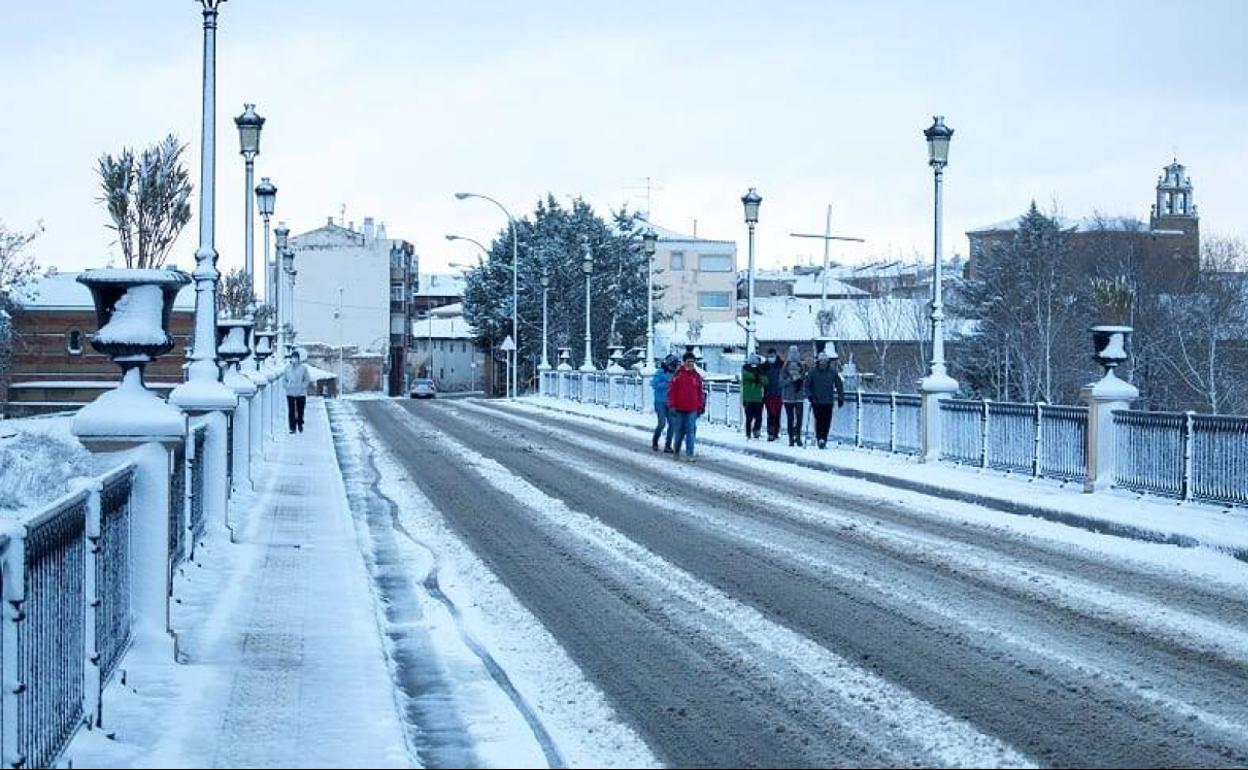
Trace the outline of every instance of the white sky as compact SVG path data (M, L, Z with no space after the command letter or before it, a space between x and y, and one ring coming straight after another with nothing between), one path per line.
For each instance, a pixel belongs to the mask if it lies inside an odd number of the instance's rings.
M644 201L633 188L649 175L662 187L653 197L654 221L675 229L745 242L739 198L751 184L764 196L757 241L763 267L821 255L819 243L790 239L791 230L822 230L825 204L833 204L834 230L868 238L866 246L834 246L833 257L846 261L931 251L931 178L921 131L938 111L956 131L946 178L946 245L965 253L964 230L1021 213L1031 199L1074 216L1100 211L1146 218L1156 177L1175 151L1192 173L1204 231L1248 235L1248 196L1241 182L1248 164L1248 78L1243 41L1248 18L1246 2L799 2L481 2L441 4L403 0L231 0L222 6L219 37L217 246L224 267L241 265L243 168L232 118L251 100L267 120L256 170L278 184L277 216L299 232L319 226L345 202L349 221L372 215L418 246L424 271L475 260L472 246L445 242L448 231L487 241L504 222L486 202L453 200L459 188L492 194L520 214L546 193L583 195L599 209ZM6 0L0 34L1 148L0 218L11 228L48 227L34 249L41 262L66 269L103 265L112 251L96 193L95 158L102 152L151 142L170 130L192 144L187 155L197 187L202 30L198 5L190 0L129 0L123 3ZM197 244L194 222L175 247L176 262L189 267Z

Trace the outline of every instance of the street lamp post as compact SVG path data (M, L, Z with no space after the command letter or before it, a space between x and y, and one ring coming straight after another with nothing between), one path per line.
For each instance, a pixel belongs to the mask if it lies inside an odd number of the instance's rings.
M277 358L281 361L286 361L285 344L285 317L287 310L287 302L284 296L283 263L288 244L289 230L284 222L280 222L274 230L275 244L275 250L273 270L273 300L275 304L275 311L274 316L278 339L279 350Z
M940 402L958 390L958 383L947 373L944 352L944 319L942 295L942 195L943 169L947 164L949 146L953 131L944 124L943 116L935 116L932 125L924 131L929 151L929 163L934 173L934 265L931 308L932 340L932 355L929 374L918 383L923 397L923 423L922 460L932 463L940 458Z
M583 372L592 372L596 371L592 361L591 312L591 281L593 270L593 257L587 237L581 236L581 244L583 253L582 270L585 277L585 289L586 295L585 313L586 317L585 326L585 351L583 363L579 370Z
M756 345L754 311L755 277L755 228L758 221L758 213L762 198L752 186L741 199L744 209L745 221L748 227L747 311L746 328L747 338L746 351L747 357L754 354Z
M259 153L260 135L265 119L256 113L253 104L245 104L244 112L234 119L239 132L240 146L240 153L245 159L245 274L253 283L253 291L255 278L254 269L254 220L253 205L254 159Z
M547 371L552 368L549 362L547 345L548 335L548 298L550 282L549 274L543 269L540 281L543 290L542 299L543 303L542 340L542 344L541 361L538 367L540 371Z
M254 189L260 214L264 224L264 257L263 261L265 273L265 302L272 307L274 303L273 295L273 280L275 273L270 262L270 219L274 212L277 189L268 177L263 177L261 181Z
M512 324L511 335L514 344L519 350L518 321L518 241L515 220L505 206L498 201L488 196L482 194L465 192L456 192L455 197L460 200L464 200L468 198L478 198L489 201L502 210L508 220L512 236L513 253L512 274L513 282ZM517 391L517 367L513 367L509 378L510 398L515 398Z
M653 229L647 228L642 237L642 249L647 261L647 315L646 338L646 358L641 373L646 376L654 374L655 368L653 307L653 273L654 259L657 248L658 236Z

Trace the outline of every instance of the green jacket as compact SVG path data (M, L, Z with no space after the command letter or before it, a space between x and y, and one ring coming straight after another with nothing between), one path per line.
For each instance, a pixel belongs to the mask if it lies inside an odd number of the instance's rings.
M742 369L741 380L741 395L743 403L759 403L763 401L765 386L768 380L761 367L747 365Z

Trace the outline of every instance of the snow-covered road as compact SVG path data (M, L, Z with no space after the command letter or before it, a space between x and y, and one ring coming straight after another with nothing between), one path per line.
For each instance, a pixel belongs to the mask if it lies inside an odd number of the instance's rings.
M482 584L496 577L551 636L604 702L664 764L709 766L914 765L1211 766L1248 764L1248 566L1209 551L1121 541L1044 522L1016 526L1007 516L712 448L690 466L653 453L637 433L574 418L476 400L424 403L377 400L352 403L404 478L484 566ZM529 699L572 764L591 761L596 737L572 736L576 724L514 670L519 697ZM604 757L628 743L629 736L613 733L598 747ZM646 758L627 746L632 763Z

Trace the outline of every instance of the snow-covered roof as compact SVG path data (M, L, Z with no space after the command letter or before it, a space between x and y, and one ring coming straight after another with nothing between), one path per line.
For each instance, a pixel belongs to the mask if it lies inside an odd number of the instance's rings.
M831 337L844 341L885 340L896 342L915 342L925 339L930 329L929 302L926 298L882 297L866 299L837 299L826 302L832 319L828 331ZM758 343L786 342L811 339L820 336L818 317L821 301L787 297L765 297L755 299L755 317ZM697 344L718 346L745 345L745 330L734 321L704 323ZM688 344L688 322L677 321L673 332L672 321L660 324L673 344ZM946 319L946 332L955 337L970 331L967 322L957 319Z
M78 272L49 272L43 276L30 280L12 294L11 298L16 305L25 310L74 310L95 308L90 293L85 285L77 282ZM178 311L193 311L195 306L194 284L191 283L181 289L175 301L174 309Z
M446 318L463 316L464 307L462 302L458 302L441 306L433 309L430 313L436 317L442 317Z
M465 286L464 278L457 274L420 274L419 279L419 286L414 296L427 297L457 297L462 296Z
M1135 218L1123 216L1071 218L1060 216L1051 217L1061 229L1070 232L1087 232L1106 231L1121 232L1148 231L1147 225ZM986 226L970 230L967 235L1004 232L1012 232L1017 230L1022 219L1021 215Z
M462 317L441 318L435 317L426 319L414 320L412 324L412 336L417 339L454 339L469 340L475 337L475 332L472 328Z
M732 240L723 240L709 239L682 233L663 227L641 217L637 217L638 221L645 227L652 229L658 236L659 243L669 247L673 244L683 244L696 245L698 253L736 253L736 242Z

